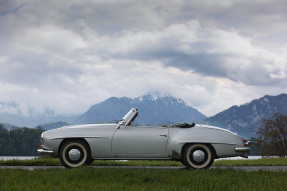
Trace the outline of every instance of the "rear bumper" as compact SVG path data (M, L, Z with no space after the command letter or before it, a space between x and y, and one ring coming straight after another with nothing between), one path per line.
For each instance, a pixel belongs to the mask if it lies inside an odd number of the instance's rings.
M53 155L54 153L55 152L50 150L44 149L38 149L37 151L39 156L40 155Z
M248 155L250 151L250 147L238 147L234 149L236 150L234 151L242 153L241 157L248 158Z
M248 147L239 147L235 148L235 151L238 152L249 152L250 150L250 148Z

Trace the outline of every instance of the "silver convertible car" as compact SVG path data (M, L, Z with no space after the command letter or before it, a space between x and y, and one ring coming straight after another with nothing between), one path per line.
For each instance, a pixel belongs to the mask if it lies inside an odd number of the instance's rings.
M132 108L118 123L110 124L94 124L67 126L43 132L41 136L41 140L43 144L38 151L39 155L49 154L60 159L62 165L68 168L72 168L90 164L95 160L172 160L181 161L187 168L198 169L209 168L213 163L214 159L228 157L240 156L247 158L250 149L248 146L249 142L229 131L224 129L210 126L190 124L181 124L170 127L164 126L158 127L136 126L132 123L138 115L138 108Z

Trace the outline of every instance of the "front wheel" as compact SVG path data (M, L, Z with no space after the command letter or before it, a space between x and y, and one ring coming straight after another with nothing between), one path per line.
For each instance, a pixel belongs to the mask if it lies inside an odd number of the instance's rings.
M67 168L75 168L83 165L88 163L90 161L91 157L90 150L88 146L84 141L78 140L72 140L65 143L64 144L61 148L60 151L60 160L63 166L64 166Z
M182 162L187 168L198 169L206 169L210 167L213 163L214 159L214 154L212 149L211 146L204 144L194 144L186 147L185 148L183 152L183 155Z

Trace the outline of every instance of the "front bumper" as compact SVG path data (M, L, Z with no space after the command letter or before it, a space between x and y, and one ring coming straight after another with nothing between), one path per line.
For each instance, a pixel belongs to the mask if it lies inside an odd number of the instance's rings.
M55 152L50 150L44 149L38 149L37 151L39 156L40 155L53 155L54 153Z

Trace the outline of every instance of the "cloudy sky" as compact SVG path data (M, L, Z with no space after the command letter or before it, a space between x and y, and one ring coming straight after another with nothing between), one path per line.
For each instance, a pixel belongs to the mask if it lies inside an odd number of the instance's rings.
M211 116L234 105L240 105L265 95L276 95L287 92L287 0L254 0L250 1L236 0L122 0L71 0L67 1L55 0L44 1L32 0L0 0L0 102L5 103L16 102L24 114L30 106L40 112L47 108L55 110L57 114L77 114L85 112L90 106L113 96L118 97L126 96L134 98L152 91L164 92L181 99L207 116Z

